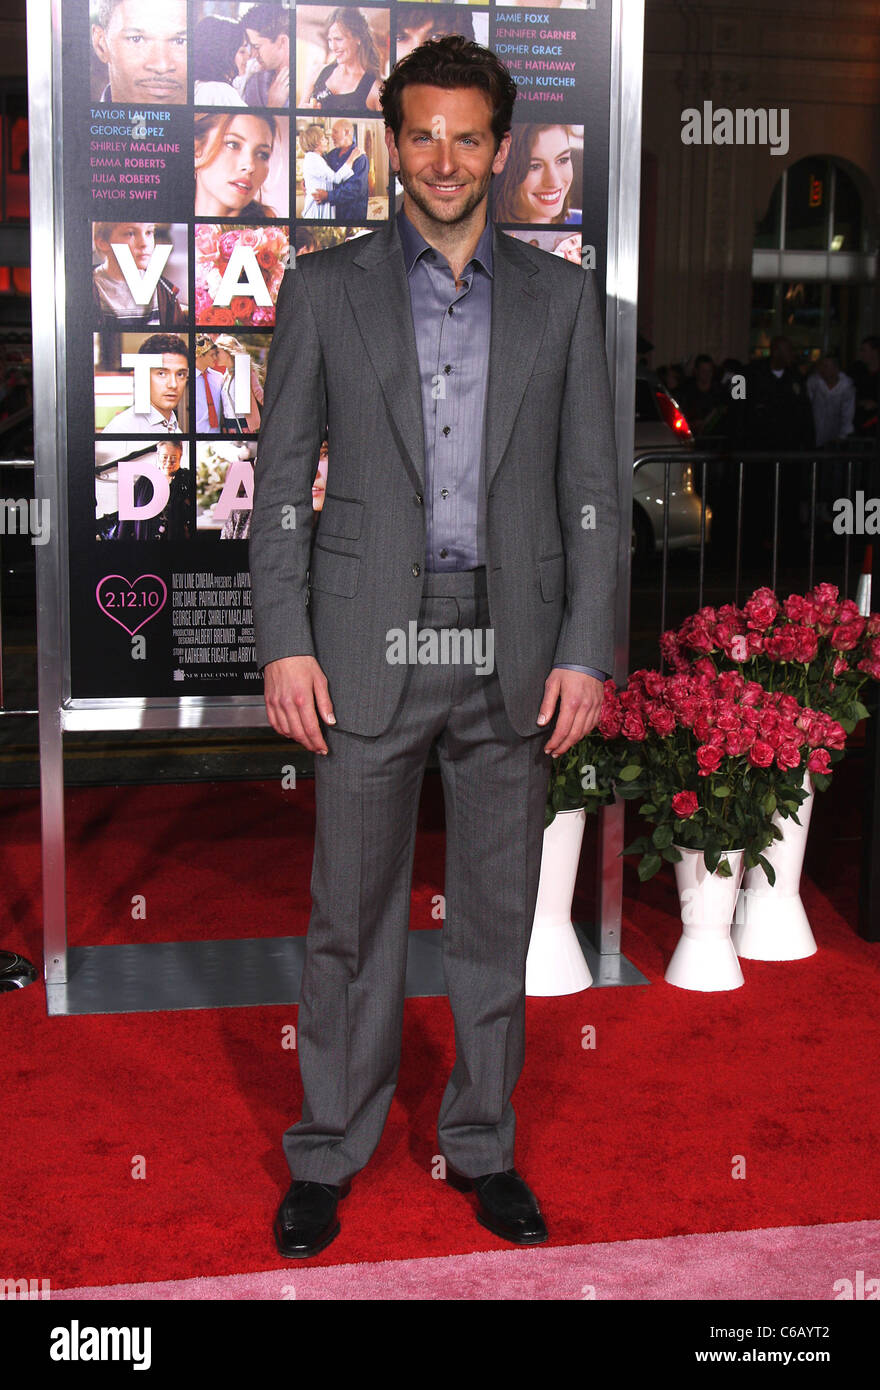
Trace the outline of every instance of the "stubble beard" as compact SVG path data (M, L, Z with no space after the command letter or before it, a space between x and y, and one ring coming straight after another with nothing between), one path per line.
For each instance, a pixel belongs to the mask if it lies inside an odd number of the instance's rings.
M492 178L491 170L479 184L473 185L469 194L463 203L458 207L441 203L436 204L429 200L429 196L424 186L419 180L410 178L401 167L397 175L407 195L425 216L439 227L446 228L458 225L468 220L487 194Z

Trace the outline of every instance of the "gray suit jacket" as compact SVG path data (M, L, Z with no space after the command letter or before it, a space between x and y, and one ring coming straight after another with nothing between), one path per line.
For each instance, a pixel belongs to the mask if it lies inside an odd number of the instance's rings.
M426 564L424 437L418 364L408 282L395 220L374 233L292 261L279 292L261 425L250 536L250 561L257 664L296 654L315 655L327 678L338 729L375 736L388 728L402 691L407 667L387 661L391 628L405 632L418 617ZM535 734L545 679L558 661L612 670L619 519L616 450L602 325L594 274L495 230L486 430L486 565L495 662L510 723L521 735ZM327 489L316 529L312 527L311 488L326 424L329 443Z

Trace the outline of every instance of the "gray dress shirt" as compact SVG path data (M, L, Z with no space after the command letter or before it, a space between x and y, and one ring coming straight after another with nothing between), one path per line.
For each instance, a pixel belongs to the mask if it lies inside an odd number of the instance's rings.
M485 501L483 480L488 364L490 343L493 264L493 224L487 221L472 257L463 270L458 288L446 257L425 240L401 209L396 218L408 277L420 375L425 440L427 545L426 569L439 572L474 569L485 564ZM562 664L557 669L582 671L604 682L606 673L587 666Z

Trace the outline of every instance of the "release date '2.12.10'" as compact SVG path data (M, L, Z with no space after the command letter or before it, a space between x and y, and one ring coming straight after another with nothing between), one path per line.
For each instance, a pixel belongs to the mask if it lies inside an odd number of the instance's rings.
M161 606L162 598L158 591L154 589L148 589L124 591L116 591L105 589L102 593L102 599L105 607L131 608L139 606L147 606L152 607Z

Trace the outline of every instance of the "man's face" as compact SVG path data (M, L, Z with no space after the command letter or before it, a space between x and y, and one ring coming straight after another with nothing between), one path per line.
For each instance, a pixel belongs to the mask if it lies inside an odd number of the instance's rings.
M840 374L838 365L834 359L826 356L820 359L818 366L818 370L819 374L828 387L832 389L836 386L839 380Z
M385 133L391 167L399 176L405 192L404 208L409 213L408 203L419 209L429 221L448 227L466 219L487 197L492 175L504 169L510 142L509 134L504 136L496 154L491 125L491 105L480 88L445 89L414 83L402 93L403 119L398 143L389 128Z
M168 479L181 467L182 449L178 446L169 442L160 444L157 451L158 466Z
M334 146L340 149L350 146L353 142L353 130L351 126L345 123L337 122L332 127L331 133Z
M143 104L185 103L187 95L187 10L185 0L123 0L113 9L107 29L95 25L92 30L93 47L100 61L107 64L112 101Z
M255 30L246 29L248 40L252 54L257 60L262 69L272 72L278 71L288 62L288 38L286 34L280 34L275 41Z
M867 367L870 372L876 372L880 363L880 352L867 340L862 342L859 349L858 357Z
M151 402L155 408L167 418L176 408L186 387L189 373L187 359L181 355L164 353L162 356L163 366L151 368Z

